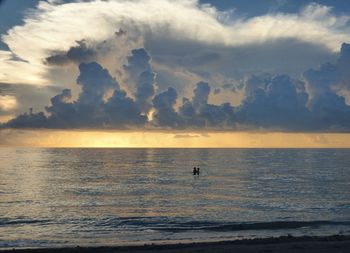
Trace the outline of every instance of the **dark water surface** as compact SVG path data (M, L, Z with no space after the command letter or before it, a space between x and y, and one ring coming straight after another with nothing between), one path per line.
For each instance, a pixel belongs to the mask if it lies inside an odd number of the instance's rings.
M84 245L112 245L185 241L221 240L286 235L307 235L350 234L350 149L36 149L21 148L17 149L0 149L0 248L25 247L54 247ZM193 165L202 169L200 176L192 176Z

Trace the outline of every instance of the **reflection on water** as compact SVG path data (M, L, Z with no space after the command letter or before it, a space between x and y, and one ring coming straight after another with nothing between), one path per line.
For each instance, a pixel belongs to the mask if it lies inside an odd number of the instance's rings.
M286 233L349 233L350 209L350 150L342 149L248 149L26 149L0 149L0 247L31 247L60 245L113 244L162 240L233 238L241 236L251 236L276 235ZM277 228L275 221L291 222L300 221L336 221L341 223L311 223L307 225L299 223L284 223ZM201 176L192 176L192 166L200 166ZM242 227L234 224L254 223L247 229L233 229ZM253 225L261 222L267 222L267 226Z

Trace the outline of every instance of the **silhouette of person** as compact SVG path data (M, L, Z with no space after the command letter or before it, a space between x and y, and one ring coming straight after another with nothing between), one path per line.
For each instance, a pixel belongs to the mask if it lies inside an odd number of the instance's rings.
M198 166L196 173L197 171L197 175L201 174L200 173L200 168Z
M197 171L196 167L194 167L193 170L193 175L196 175Z

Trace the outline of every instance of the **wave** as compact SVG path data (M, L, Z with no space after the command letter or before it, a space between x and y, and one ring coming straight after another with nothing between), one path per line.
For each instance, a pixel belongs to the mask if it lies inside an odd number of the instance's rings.
M52 224L57 223L55 224L77 225L83 227L93 227L97 230L101 229L110 228L117 230L126 230L141 231L148 230L170 232L203 231L211 232L230 232L248 230L275 230L292 229L305 228L314 229L325 226L350 226L350 221L283 221L261 222L226 222L204 221L195 221L184 218L154 217L113 217L101 219L87 218L78 219L56 220L56 221L45 219L31 219L19 217L14 219L6 218L0 218L0 227L13 226L34 225L36 226Z
M127 229L149 229L157 231L179 232L200 230L207 231L223 232L247 230L274 230L287 229L310 228L318 228L324 226L350 226L350 221L283 221L261 222L246 222L240 223L200 221L184 221L186 222L170 220L168 218L150 217L130 217L128 218L112 218L106 219L95 224L95 226L103 226Z
M267 230L290 229L295 229L307 227L310 228L317 228L323 226L333 226L346 225L350 225L350 222L342 222L320 221L312 221L308 222L296 221L276 221L274 222L266 222L252 223L230 224L222 224L211 226L200 226L196 227L196 226L173 227L169 229L165 228L157 229L160 230L178 231L189 230L201 230L221 232L249 230Z
M16 218L12 219L8 218L0 218L0 227L2 227L14 225L20 225L18 226L32 224L37 224L41 225L46 224L50 222L50 220L40 220L32 219Z

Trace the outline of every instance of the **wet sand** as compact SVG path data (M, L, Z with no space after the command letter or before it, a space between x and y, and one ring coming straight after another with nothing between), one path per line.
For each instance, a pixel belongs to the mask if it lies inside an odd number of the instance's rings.
M257 252L262 253L272 253L276 252L290 253L294 252L323 253L331 253L335 252L340 253L350 253L350 236L346 236L334 235L336 236L322 237L293 237L291 236L274 238L243 240L217 242L178 244L156 245L109 247L83 247L67 248L35 249L17 249L0 251L0 252L37 253L46 253L50 252L57 253L124 253L147 253L151 252L174 253L178 252L187 253L202 252L206 253L212 252L219 253L234 252L253 253Z

